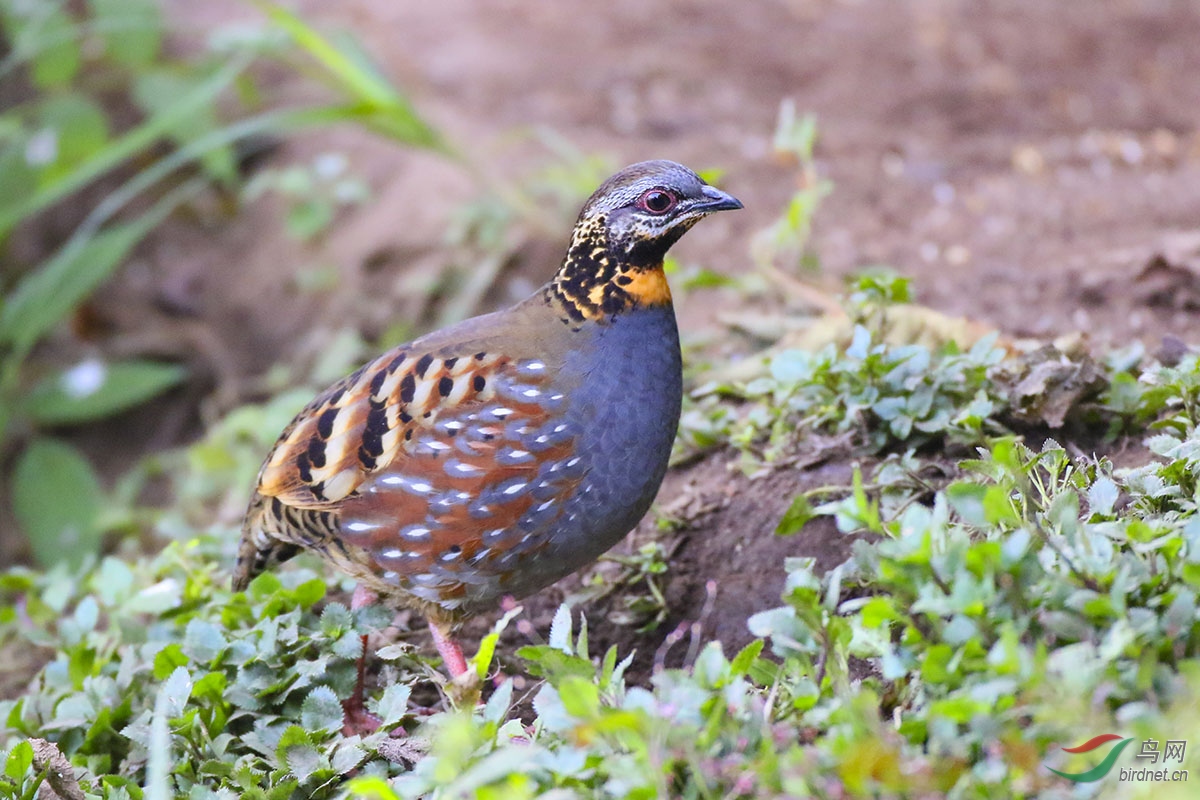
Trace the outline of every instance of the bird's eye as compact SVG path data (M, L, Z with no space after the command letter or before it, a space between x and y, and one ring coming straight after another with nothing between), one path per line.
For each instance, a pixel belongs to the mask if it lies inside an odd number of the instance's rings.
M640 208L652 214L659 215L667 213L676 205L677 199L675 195L668 191L661 189L651 189L642 194L637 203Z

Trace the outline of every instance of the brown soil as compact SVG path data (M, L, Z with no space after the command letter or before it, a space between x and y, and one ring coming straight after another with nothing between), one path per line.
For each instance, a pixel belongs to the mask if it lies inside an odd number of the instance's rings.
M819 118L819 168L836 186L816 219L813 245L826 282L870 265L887 264L912 278L921 303L998 327L1011 335L1045 338L1080 330L1101 348L1141 340L1153 351L1165 334L1195 341L1200 328L1200 46L1200 6L1186 0L1107 0L1080 6L1031 0L976 2L945 0L821 0L564 3L401 3L361 0L330 4L307 0L300 9L322 28L349 28L412 95L426 116L502 180L517 180L548 159L529 131L549 129L587 152L608 153L616 164L660 156L726 171L722 185L745 201L746 211L706 222L676 248L680 258L735 275L751 269L747 241L776 217L795 187L791 169L772 158L771 138L780 101L788 97ZM282 235L279 206L262 202L230 219L214 210L175 220L95 303L96 311L113 326L112 347L151 342L157 351L187 358L197 376L190 388L152 410L85 433L83 442L116 473L143 449L170 445L196 433L202 400L222 409L253 396L254 378L276 363L303 363L320 350L323 334L350 319L370 337L400 319L426 326L411 280L442 266L446 218L479 190L457 167L348 129L292 143L268 156L268 165L283 165L339 150L372 186L374 201L343 216L318 246L301 246ZM848 553L846 538L819 521L790 539L772 535L779 517L798 489L849 480L846 459L745 480L719 454L668 477L659 505L670 506L685 494L706 510L684 530L667 582L668 624L637 642L645 657L678 621L700 619L731 648L746 640L745 617L779 599L784 556L811 555L826 569ZM501 306L550 274L561 242L527 242L484 305ZM695 333L746 301L731 293L695 292L677 304L684 333ZM180 30L205 29L254 13L239 2L173 4ZM296 271L315 266L336 270L337 288L307 293L295 288ZM603 602L589 612L594 645L632 639L629 629L602 625ZM551 589L529 606L541 633L559 595ZM710 580L717 595L705 608Z

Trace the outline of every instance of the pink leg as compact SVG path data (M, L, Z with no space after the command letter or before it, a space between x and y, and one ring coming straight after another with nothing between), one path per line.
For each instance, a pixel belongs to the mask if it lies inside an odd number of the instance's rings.
M455 642L447 629L430 620L429 626L435 646L443 660L444 664L452 679L457 678L467 672L467 665L459 645Z
M351 609L356 610L371 605L378 601L378 595L360 584L356 585L351 601Z

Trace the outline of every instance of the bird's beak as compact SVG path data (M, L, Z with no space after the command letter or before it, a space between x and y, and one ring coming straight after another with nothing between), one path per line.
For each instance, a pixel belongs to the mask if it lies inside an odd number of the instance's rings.
M697 201L689 210L694 212L705 213L727 210L738 210L744 207L741 201L729 194L709 185L705 185L702 189L704 199Z

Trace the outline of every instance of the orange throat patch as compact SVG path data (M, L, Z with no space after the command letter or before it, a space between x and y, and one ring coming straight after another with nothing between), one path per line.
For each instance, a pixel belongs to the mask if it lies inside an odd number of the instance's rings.
M646 270L639 270L623 274L616 279L618 284L641 306L655 306L671 304L672 299L667 280L663 269L660 265L655 268ZM623 283L626 277L630 278L629 283Z
M614 298L621 308L641 307L667 305L671 303L671 293L661 265L650 269L632 270L618 274L610 283L594 285L588 292L588 301L599 312L593 315L597 318L604 316L604 311L611 313L614 309Z

